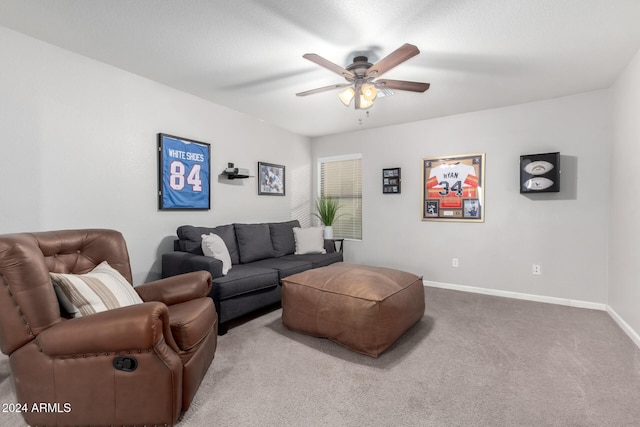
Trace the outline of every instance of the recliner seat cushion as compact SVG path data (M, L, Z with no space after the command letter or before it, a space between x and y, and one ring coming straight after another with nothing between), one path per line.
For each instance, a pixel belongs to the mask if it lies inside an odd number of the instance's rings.
M244 264L263 259L275 257L275 252L272 245L269 224L234 224L240 259L240 262Z

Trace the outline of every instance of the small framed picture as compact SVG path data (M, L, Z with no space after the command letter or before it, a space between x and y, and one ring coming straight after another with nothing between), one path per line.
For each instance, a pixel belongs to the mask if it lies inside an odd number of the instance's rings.
M258 174L259 178L258 183L258 194L261 195L285 196L285 167L286 166L263 162L258 162Z
M481 216L480 209L480 205L478 199L467 199L463 201L463 218L480 218Z
M399 194L401 191L401 168L389 168L383 169L383 194Z
M424 216L426 217L430 217L435 218L439 217L439 201L437 200L426 200L425 203Z

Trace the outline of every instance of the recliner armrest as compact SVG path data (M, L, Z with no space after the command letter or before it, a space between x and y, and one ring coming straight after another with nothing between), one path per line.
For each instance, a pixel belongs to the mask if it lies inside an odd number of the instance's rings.
M51 357L86 355L91 355L132 350L147 350L153 348L164 335L164 341L176 352L180 352L170 331L168 308L160 302L147 302L119 308L60 322L40 333L37 337L36 342L42 352Z
M159 301L167 305L172 305L208 296L211 290L212 282L211 274L207 271L195 271L158 280L137 286L134 288L143 301Z

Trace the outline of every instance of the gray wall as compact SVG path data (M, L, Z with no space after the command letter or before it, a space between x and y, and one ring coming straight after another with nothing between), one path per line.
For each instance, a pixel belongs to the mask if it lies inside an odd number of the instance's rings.
M613 138L611 152L609 199L610 211L609 305L627 326L636 331L636 343L640 346L640 287L636 265L640 251L640 200L637 196L637 172L640 160L640 53L639 51L613 87Z
M266 124L257 120L157 83L55 47L0 27L0 124L0 178L3 184L0 194L0 233L78 228L114 228L124 233L129 249L135 284L160 277L159 256L171 248L176 229L181 224L215 225L233 222L274 221L299 218L308 223L310 215L310 144L308 139ZM157 210L157 172L156 135L159 131L210 143L212 151L212 207L211 211L171 212ZM256 174L258 160L286 165L287 185L285 197L258 196L256 178L235 181L218 180L218 176L230 161Z
M352 133L312 139L313 166L318 157L358 152L363 154L363 240L345 243L347 261L400 268L420 274L428 281L549 297L604 305L607 300L607 231L608 151L610 139L610 92L605 90L551 100ZM421 158L471 153L486 152L485 223L441 223L421 221ZM560 151L562 167L561 192L556 194L526 196L519 194L519 155ZM382 194L381 183L382 168L402 167L402 193L397 195ZM532 264L542 265L542 276L532 276ZM377 102L401 102L402 93L392 99L382 99ZM460 259L459 268L452 267L453 257Z

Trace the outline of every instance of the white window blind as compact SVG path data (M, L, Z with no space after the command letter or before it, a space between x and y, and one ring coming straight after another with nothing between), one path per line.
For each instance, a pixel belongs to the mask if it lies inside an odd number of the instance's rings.
M343 215L332 225L335 238L362 239L362 176L361 155L354 155L319 159L319 190L320 196L330 196L338 201L340 207L337 213Z

